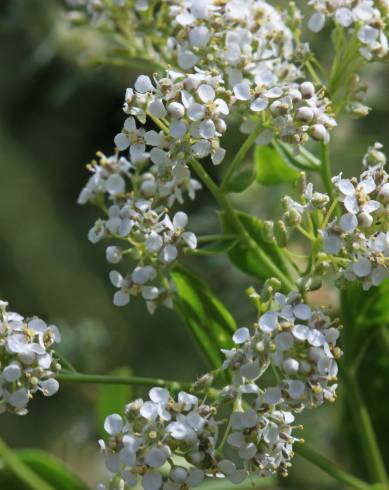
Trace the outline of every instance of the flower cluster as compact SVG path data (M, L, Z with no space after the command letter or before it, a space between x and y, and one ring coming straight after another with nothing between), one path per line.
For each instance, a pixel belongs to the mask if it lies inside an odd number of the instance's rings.
M294 61L296 49L292 31L287 25L286 14L281 13L268 3L261 0L229 0L224 2L208 1L192 1L173 0L169 12L172 22L172 34L169 39L169 45L181 69L188 70L195 66L207 70L215 70L222 75L231 88L245 80L253 87L270 87L282 82L296 80L302 74Z
M214 409L200 401L196 396L181 391L175 401L167 389L159 388L152 388L149 393L149 401L138 399L126 406L124 418L116 413L107 417L104 426L110 438L106 441L100 440L100 447L105 456L106 467L122 485L134 486L139 482L144 490L176 490L197 486L203 481L206 469L214 464L216 442L218 427L214 419ZM174 461L177 456L187 459L185 467ZM160 470L166 466L169 470L164 477ZM101 484L100 489L106 488Z
M381 150L381 145L377 144L372 147L364 158L364 162L367 167L358 179L344 179L341 174L333 178L333 182L342 210L342 215L334 219L323 232L324 244L324 250L331 258L342 279L360 282L364 289L369 289L372 285L377 286L389 275L389 228L388 224L389 210L389 189L388 174L384 171L385 158Z
M115 482L120 482L126 488L141 484L144 490L181 490L196 487L206 478L225 478L238 485L248 477L280 474L286 476L293 456L293 443L300 440L294 434L294 412L299 412L304 408L311 408L335 399L337 367L337 360L343 352L336 346L340 325L319 308L312 309L303 302L299 293L293 292L287 296L274 292L262 305L261 312L252 332L246 327L238 329L233 336L234 348L222 351L227 358L220 369L204 376L192 385L192 391L199 390L215 401L209 406L191 393L180 392L176 400L165 388L152 388L149 393L149 400L138 399L126 406L124 417L114 414L106 418L105 428L110 437L107 441L99 441L108 469L113 474ZM271 364L277 379L277 385L260 386L260 380ZM223 381L222 389L210 388L218 374ZM224 371L233 382L225 386Z
M126 120L123 131L116 136L115 143L119 150L125 150L129 148L132 161L136 162L149 157L156 166L168 166L173 167L185 165L193 158L204 158L210 155L214 164L220 164L226 152L220 147L219 140L226 130L226 124L224 119L229 113L228 106L231 102L231 94L224 88L222 78L209 72L200 71L186 75L168 70L166 77L155 79L155 87L148 76L140 75L135 84L135 90L129 88L126 93L124 111L138 119L140 123L145 124L147 115L159 119L165 119L169 122L165 127L165 132L156 133L155 131L145 132L143 128L137 129L135 119L131 117ZM145 156L146 145L152 148L149 154Z
M336 359L340 357L342 351L335 345L339 335L339 325L320 309L312 309L301 301L301 296L295 291L286 296L280 293L276 293L271 304L271 309L261 315L252 333L248 328L240 328L233 336L236 347L230 350L225 350L226 360L223 367L233 370L233 382L241 392L252 388L252 383L261 377L271 363L279 379L277 386L266 389L263 395L263 401L269 404L278 404L287 409L311 408L320 405L326 400L334 401L335 397L337 369Z
M383 59L388 53L388 39L386 33L388 26L388 3L384 0L309 0L308 4L312 5L315 12L309 19L308 26L312 31L317 32L321 30L324 26L327 18L332 18L336 25L340 26L355 34L360 44L360 53L365 59L369 61L373 59Z
M112 264L119 264L127 255L137 262L132 272L122 275L117 270L110 273L111 283L119 289L114 296L114 303L118 306L123 306L129 303L131 295L143 297L150 312L154 312L157 305L162 303L169 307L172 303L172 287L162 274L169 269L177 257L179 248L185 246L196 249L197 241L195 234L186 230L188 218L184 212L176 212L171 220L166 208L167 203L159 187L160 194L156 197L158 187L153 173L139 174L140 167L117 155L108 158L100 153L100 163L95 162L90 168L93 174L80 194L79 203L83 204L89 201L101 206L107 213L106 219L98 219L89 232L89 240L94 244L104 239L112 241L106 250L107 261ZM194 180L190 185L190 193L194 193L198 183ZM126 190L127 184L133 188Z
M8 302L0 301L0 413L7 411L20 415L26 415L28 403L35 393L39 391L45 396L52 396L58 391L59 383L54 377L61 367L53 356L52 345L60 341L60 335L56 326L47 324L42 320L36 317L26 319L16 313L7 311Z

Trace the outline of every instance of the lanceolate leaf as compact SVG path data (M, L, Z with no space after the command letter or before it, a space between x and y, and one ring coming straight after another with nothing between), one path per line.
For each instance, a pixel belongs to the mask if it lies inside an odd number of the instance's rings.
M175 303L176 308L183 318L210 364L216 368L220 367L223 357L219 349L230 347L232 334L236 329L236 324L233 318L227 309L204 282L182 266L176 266L172 273L172 277L177 289L178 294L178 298Z
M88 490L88 486L85 484L75 475L59 460L50 454L40 450L30 449L15 451L21 461L55 489L56 490ZM6 490L30 490L24 484L19 482L6 466L0 469L0 488Z
M240 193L247 189L256 179L256 170L254 165L252 168L245 169L233 176L229 181L225 188L226 192L236 193Z
M228 251L228 256L234 265L244 272L258 279L266 279L274 275L267 265L261 262L256 254L255 254L243 243L239 241L236 245ZM262 220L243 212L239 212L238 216L248 233L255 242L272 260L283 272L287 272L287 267L283 259L277 246L264 240L264 225ZM221 217L223 231L226 233L232 233L234 228L229 221L226 215L222 212Z
M96 406L96 410L99 433L104 434L103 426L105 418L112 413L122 413L124 406L132 399L132 387L128 385L101 385L99 389L99 394ZM116 376L127 377L133 374L130 368L126 367L122 367L111 372L110 375Z
M257 168L256 177L257 182L263 185L276 185L282 183L295 181L299 177L299 173L296 169L289 165L287 161L276 149L271 146L257 146L255 152L256 170Z

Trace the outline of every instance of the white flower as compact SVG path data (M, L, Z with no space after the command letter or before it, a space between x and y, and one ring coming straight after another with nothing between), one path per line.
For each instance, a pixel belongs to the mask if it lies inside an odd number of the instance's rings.
M53 356L52 346L62 340L58 328L53 325L48 325L42 320L38 318L25 319L21 316L15 313L7 311L7 303L0 300L0 413L7 411L21 415L26 414L28 402L32 399L34 394L39 390L46 398L53 395L59 390L59 383L54 377L61 367Z

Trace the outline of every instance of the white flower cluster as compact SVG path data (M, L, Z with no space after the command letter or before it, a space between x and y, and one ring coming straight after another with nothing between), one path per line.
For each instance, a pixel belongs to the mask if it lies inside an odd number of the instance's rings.
M226 130L226 124L224 119L229 113L228 105L231 101L231 94L224 88L222 78L209 72L199 71L188 75L168 70L166 78L155 78L155 87L148 76L141 75L135 82L135 90L129 88L126 93L124 111L138 119L140 123L145 124L146 120L146 115L167 121L165 132L157 133L153 131L145 132L143 128L137 129L134 118L130 117L126 121L122 132L115 137L115 144L121 151L130 148L130 155L133 162L149 158L157 167L170 166L175 172L176 166L180 168L185 165L194 157L202 159L210 155L214 164L220 164L224 157L226 151L220 147L219 140ZM149 153L145 154L146 145L152 148Z
M388 27L388 4L386 0L309 0L308 3L315 9L315 13L309 19L308 26L312 31L317 32L321 30L324 26L327 18L331 18L337 25L342 27L355 34L361 45L359 51L364 58L369 61L373 59L383 59L388 53L388 40L386 32Z
M106 248L106 258L109 263L118 264L127 256L131 257L137 264L131 272L123 276L117 271L112 271L110 275L111 283L119 289L114 296L114 304L121 306L128 304L131 296L142 296L150 312L154 312L157 306L162 303L168 307L172 306L172 288L167 279L161 279L161 274L167 271L177 258L179 247L186 246L196 249L197 239L193 233L186 230L188 218L184 212L177 212L171 220L166 210L166 197L161 189L163 183L158 187L154 174L150 172L140 173L143 164L133 164L123 157L116 155L108 158L101 154L99 165L95 162L90 168L93 174L80 194L79 203L83 204L89 201L101 205L106 212L106 219L98 219L89 232L89 239L93 244L107 238L113 242ZM189 184L189 193L193 194L198 187L196 180ZM178 184L175 192L181 197ZM172 200L170 194L167 200ZM129 184L130 189L126 189Z
M172 20L172 33L168 45L173 52L181 69L188 70L195 66L207 70L215 70L225 78L231 88L245 80L253 87L270 87L282 82L294 80L301 75L299 68L294 64L295 48L292 31L286 24L284 16L267 2L260 0L231 0L220 2L209 0L172 0L169 13Z
M377 143L364 158L365 165L369 165L361 175L359 179L344 179L341 174L332 179L342 208L342 216L334 219L323 232L324 242L324 250L332 259L335 267L339 272L341 279L360 282L365 290L378 285L389 275L389 187L388 174L384 171L385 157L380 150L382 146Z
M54 343L60 342L60 335L56 326L47 324L42 320L35 317L26 320L19 314L7 311L8 302L0 301L0 413L7 411L20 415L26 415L28 402L32 399L34 394L39 391L45 396L52 396L58 391L59 383L54 377L61 367L54 358L51 348Z
M180 392L176 401L165 388L154 388L149 391L149 401L137 400L127 405L124 417L114 414L106 418L105 428L110 436L108 441L99 441L108 470L114 474L113 481L121 488L129 488L141 483L143 490L185 490L197 486L206 478L225 478L237 485L249 477L279 474L286 476L293 456L293 443L300 440L293 435L295 418L292 412L299 412L304 408L311 408L335 399L337 367L336 359L343 353L336 345L339 334L339 324L318 308L312 309L302 301L299 293L293 292L286 296L276 292L270 297L252 333L246 328L239 328L233 336L234 348L222 351L227 358L220 369L199 379L193 386L193 390L205 390L206 395L215 399L209 406L192 394ZM221 375L227 370L233 382L219 390L210 387L217 372ZM277 385L259 386L259 380L272 363L277 379ZM101 484L100 490L107 488Z
M259 399L268 404L278 404L287 409L311 408L320 405L326 400L335 400L337 368L336 359L340 357L342 351L335 345L339 335L338 324L320 309L312 309L301 301L301 296L295 291L286 296L280 293L275 294L270 310L261 315L252 334L248 328L240 328L234 335L233 339L237 347L224 351L227 359L222 367L233 370L233 383L243 393L253 390L259 394ZM278 386L267 388L263 394L253 383L262 376L269 364L273 365L279 379Z
M173 399L168 390L161 388L152 388L149 393L149 401L138 399L126 406L124 418L116 413L107 417L104 426L110 437L107 441L100 440L100 447L105 456L106 467L114 476L115 483L121 488L133 487L139 482L144 490L179 490L200 485L205 477L205 469L212 467L215 456L215 445L218 427L213 417L214 409L200 401L196 396L183 392L178 393L177 401ZM175 463L174 458L178 456L186 460L185 466ZM166 476L161 473L162 466L167 469ZM103 484L100 489L106 488Z

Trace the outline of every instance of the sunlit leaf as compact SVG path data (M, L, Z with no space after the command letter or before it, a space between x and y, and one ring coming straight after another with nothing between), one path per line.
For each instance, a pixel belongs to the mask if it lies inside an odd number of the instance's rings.
M285 158L274 148L271 146L257 146L255 151L256 173L256 178L257 182L263 185L276 185L282 183L295 181L299 176L299 172L289 164Z

